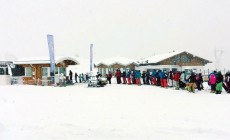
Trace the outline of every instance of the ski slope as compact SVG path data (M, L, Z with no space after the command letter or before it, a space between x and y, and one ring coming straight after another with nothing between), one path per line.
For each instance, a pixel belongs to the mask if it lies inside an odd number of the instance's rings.
M114 84L101 88L87 88L87 84L78 84L73 86L61 87L36 86L24 85L0 86L0 140L154 140L229 140L230 136L230 95L224 92L222 95L211 94L206 90L194 93L188 93L187 91L167 89L151 86L121 85Z

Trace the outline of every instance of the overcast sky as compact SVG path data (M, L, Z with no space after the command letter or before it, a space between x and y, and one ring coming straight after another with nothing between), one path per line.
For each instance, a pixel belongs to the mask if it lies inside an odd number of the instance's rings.
M89 57L89 47L91 43L94 44L94 60L96 61L115 56L122 56L134 59L144 58L154 54L168 52L175 50L185 50L215 62L214 49L223 50L221 65L230 68L230 63L225 61L230 57L226 55L230 53L230 0L0 0L0 42L1 52L0 57L16 56L18 58L36 56L48 56L48 44L46 34L54 34L55 55L78 55L82 57Z

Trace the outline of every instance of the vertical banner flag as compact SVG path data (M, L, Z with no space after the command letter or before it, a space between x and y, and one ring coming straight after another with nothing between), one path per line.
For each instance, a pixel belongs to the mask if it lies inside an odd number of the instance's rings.
M94 71L93 70L93 44L90 44L90 72Z
M53 35L49 35L48 33L47 38L49 50L50 62L50 72L51 80L51 84L54 84L54 79L55 69L55 65L54 50L54 44Z

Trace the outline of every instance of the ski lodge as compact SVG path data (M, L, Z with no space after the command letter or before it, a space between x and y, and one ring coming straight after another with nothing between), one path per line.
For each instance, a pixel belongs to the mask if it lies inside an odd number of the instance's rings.
M196 72L201 72L204 70L204 66L209 63L213 63L212 62L208 60L195 55L185 51L176 51L178 52L173 51L173 52L166 53L154 55L141 60L137 63L140 65L134 68L138 70L145 71L150 70L150 71L154 70L171 71L185 71L186 73L191 71Z
M115 57L108 59L95 63L99 73L100 72L104 77L110 70L114 76L114 74L115 70L119 68L121 71L126 70L126 71L130 69L135 70L145 71L149 70L150 71L154 70L171 71L185 71L186 73L191 71L196 72L201 72L204 70L204 66L209 63L213 63L212 62L208 60L190 53L185 51L176 51L178 52L173 51L173 52L166 53L154 55L137 61L133 60L123 57Z

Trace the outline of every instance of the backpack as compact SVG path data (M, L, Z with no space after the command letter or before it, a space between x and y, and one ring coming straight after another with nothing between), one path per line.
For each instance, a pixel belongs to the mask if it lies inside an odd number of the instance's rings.
M196 81L199 81L200 80L200 76L198 75L196 75Z

